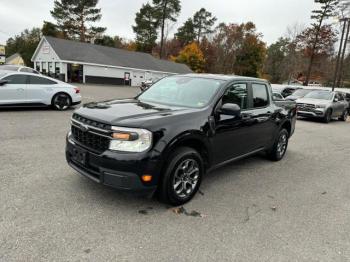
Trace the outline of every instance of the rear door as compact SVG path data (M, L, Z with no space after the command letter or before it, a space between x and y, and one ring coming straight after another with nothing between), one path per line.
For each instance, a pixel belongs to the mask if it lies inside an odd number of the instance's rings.
M44 103L46 104L51 98L54 92L54 87L57 83L55 81L48 79L47 78L35 75L29 75L28 77L27 94L27 100L31 103Z
M275 119L277 116L277 112L275 112L275 107L270 95L269 88L267 83L252 82L250 86L252 97L251 108L249 111L249 117L250 117L254 127L251 132L252 132L251 149L256 149L269 146L272 142L274 138L275 134L277 128Z
M23 74L15 74L4 77L2 80L5 80L9 82L5 84L1 86L0 87L0 104L19 104L26 103L26 93L27 79L27 75Z

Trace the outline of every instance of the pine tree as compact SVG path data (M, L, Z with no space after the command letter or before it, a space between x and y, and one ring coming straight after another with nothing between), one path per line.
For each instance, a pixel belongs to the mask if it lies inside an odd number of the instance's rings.
M55 0L54 4L54 8L51 12L51 15L56 19L58 28L62 31L65 37L71 39L79 39L81 42L85 42L94 38L96 35L101 34L106 30L106 28L100 27L88 26L87 24L98 22L101 18L101 9L97 8L98 0Z
M313 64L314 62L315 54L320 43L320 34L324 21L334 15L339 2L338 0L315 0L315 4L316 2L322 6L318 9L312 11L313 15L310 17L316 21L312 25L314 33L314 40L312 45L310 59L306 77L305 85L308 85L311 76Z
M193 23L196 35L197 41L200 42L200 39L204 36L208 34L213 32L212 27L217 20L217 18L212 16L212 13L208 12L206 9L202 8L197 12L196 12L193 19Z
M180 0L153 0L153 5L156 12L161 30L161 36L160 49L159 54L160 58L163 58L164 52L164 48L165 28L165 24L167 20L169 20L175 22L178 20L176 19L179 14L181 10L181 5Z
M179 28L177 33L175 35L176 38L180 41L183 46L187 45L192 42L196 39L196 35L192 18L189 18L184 24L183 26Z
M136 26L133 26L133 30L136 35L136 47L138 51L146 52L151 53L153 48L156 44L157 36L157 30L159 23L155 10L149 3L143 5L139 12L137 13L135 18Z

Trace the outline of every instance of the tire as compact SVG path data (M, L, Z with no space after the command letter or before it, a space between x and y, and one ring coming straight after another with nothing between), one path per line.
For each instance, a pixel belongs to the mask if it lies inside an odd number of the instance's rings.
M349 114L348 109L346 109L343 113L341 117L340 116L339 120L346 122L348 118Z
M289 134L287 130L286 129L282 129L279 133L276 139L272 148L267 154L268 158L273 161L278 161L282 160L287 150L288 146L289 138Z
M329 108L326 112L324 117L323 120L324 123L329 123L331 121L332 117L332 110L330 109Z
M196 150L186 147L180 147L173 152L169 157L169 161L165 169L165 173L159 185L158 192L158 197L161 202L175 206L180 206L190 201L195 195L199 189L204 171L204 166L202 157Z
M72 103L72 99L71 98L68 94L64 93L59 93L55 95L52 100L52 106L55 110L62 111L66 110L71 107Z

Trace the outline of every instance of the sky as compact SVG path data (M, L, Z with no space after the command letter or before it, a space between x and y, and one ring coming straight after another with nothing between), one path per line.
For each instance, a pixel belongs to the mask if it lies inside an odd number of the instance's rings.
M311 22L310 18L311 12L316 6L313 0L181 0L182 10L177 22L172 28L170 35L176 32L176 28L182 25L185 20L186 20L202 7L213 13L218 18L218 22L235 23L240 23L250 21L254 22L257 26L258 31L263 34L263 40L269 45L285 34L287 26L296 24L307 25ZM44 20L54 22L49 11L53 9L53 0L0 0L0 44L5 44L8 38L17 34L27 28L38 27L42 26ZM107 29L106 33L113 36L116 35L129 39L133 39L134 35L132 29L132 25L134 24L135 14L147 0L100 0L98 6L102 11L102 18L99 24Z

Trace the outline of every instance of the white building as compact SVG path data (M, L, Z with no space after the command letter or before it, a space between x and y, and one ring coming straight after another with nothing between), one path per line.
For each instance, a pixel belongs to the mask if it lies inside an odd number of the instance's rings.
M192 72L186 65L164 60L157 59L149 54L124 50L115 48L67 40L45 36L41 40L31 60L34 64L34 68L39 71L67 82L125 85L139 86L144 80L158 79L168 75L177 74L183 74Z

